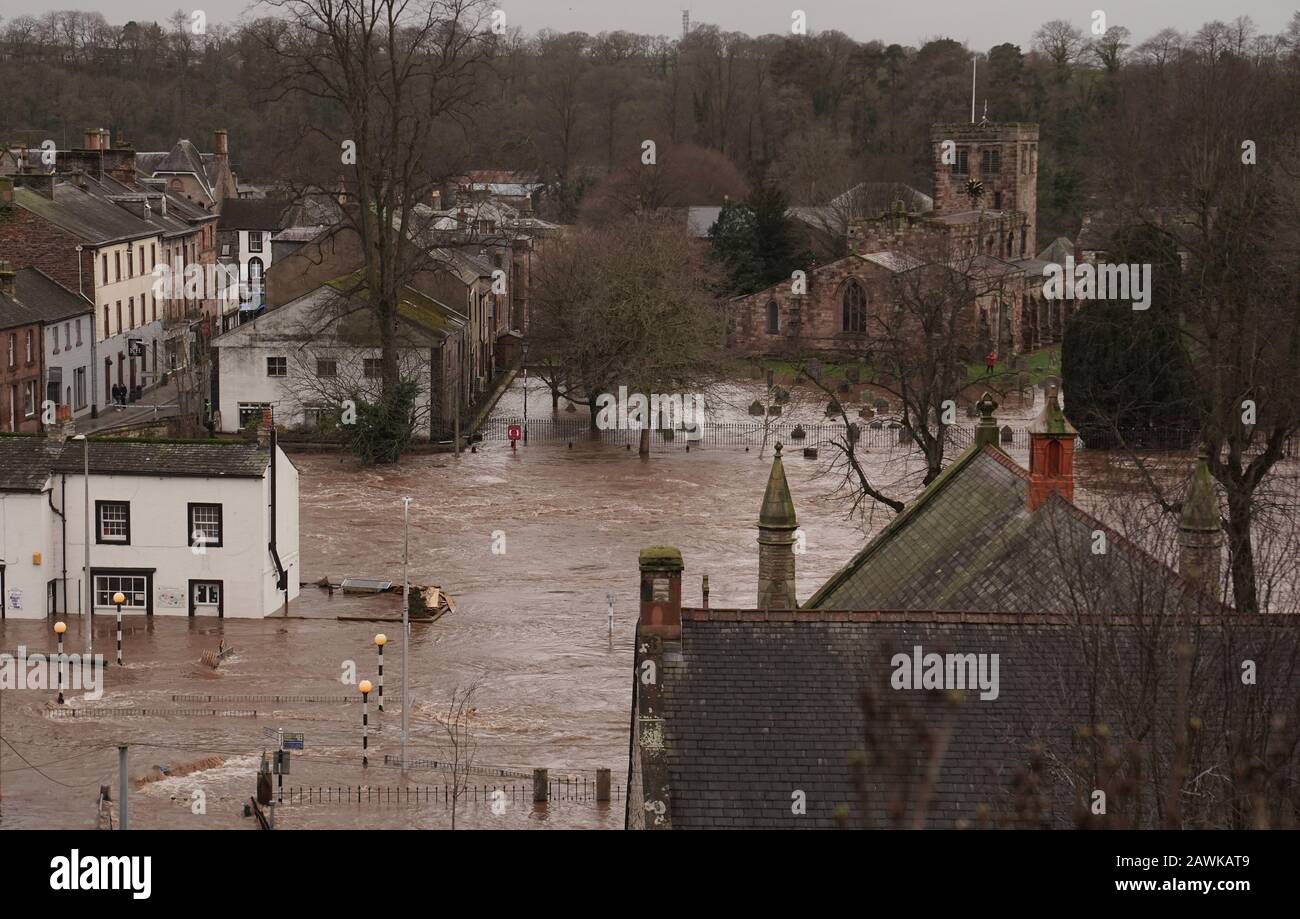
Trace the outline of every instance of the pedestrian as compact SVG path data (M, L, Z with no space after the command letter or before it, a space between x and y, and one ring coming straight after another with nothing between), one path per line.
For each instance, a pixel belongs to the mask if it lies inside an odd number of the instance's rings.
M991 375L994 371L997 361L997 357L995 352L991 350L986 356L985 360L986 366L986 375Z

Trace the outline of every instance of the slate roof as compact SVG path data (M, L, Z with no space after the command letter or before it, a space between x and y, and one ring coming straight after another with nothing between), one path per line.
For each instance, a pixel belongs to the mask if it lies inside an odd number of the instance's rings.
M279 230L291 202L283 199L267 198L226 198L222 204L219 228L226 230Z
M55 322L92 311L92 305L70 290L64 287L37 268L29 267L17 271L15 281L17 300L43 322Z
M680 654L664 654L662 708L672 827L683 829L730 827L804 829L836 827L838 807L850 826L896 826L890 814L900 806L909 827L918 815L925 829L978 824L981 805L994 825L1016 824L1015 778L1036 744L1043 749L1044 810L1035 826L1073 826L1074 793L1065 770L1087 746L1077 733L1079 726L1106 723L1117 745L1145 731L1167 732L1171 721L1167 691L1159 704L1126 708L1122 691L1108 685L1085 693L1089 668L1082 637L1106 637L1097 646L1109 672L1148 673L1170 686L1173 655L1158 655L1144 665L1137 658L1152 632L1135 625L1109 624L1103 633L1037 616L888 612L687 610L683 610ZM958 691L959 702L946 692L892 689L893 654L913 652L919 644L923 653L998 654L998 697L981 700L979 690ZM1242 658L1288 660L1285 645L1257 623L1234 632L1228 670ZM1283 666L1271 666L1266 707L1295 716L1297 675ZM1205 677L1190 705L1204 719L1207 738L1221 727L1214 680ZM915 802L929 757L921 752L936 738L947 736L929 804L923 811ZM1217 631L1207 629L1198 644L1197 665L1211 675L1226 665ZM800 790L806 796L806 815L792 813L792 794ZM860 767L864 791L854 785Z
M93 245L130 240L160 234L169 237L193 232L186 221L170 215L163 217L157 208L147 216L139 216L109 198L113 195L126 194L145 195L112 180L99 181L89 176L83 176L84 188L77 182L56 179L51 199L29 188L21 187L15 189L15 204ZM169 208L175 200L169 196Z
M269 452L254 444L229 442L195 442L131 440L100 440L92 438L89 443L89 464L91 473L101 475L135 475L153 477L262 478L269 463ZM0 435L0 491L38 491L48 476L63 473L79 476L83 470L83 442L68 440L61 445L43 437Z
M1177 573L1083 511L1054 494L1033 512L1027 510L1028 473L995 447L972 447L960 456L873 540L802 605L810 609L879 609L1074 614L1089 612L1124 613L1140 600L1148 608L1175 608L1185 603L1184 583ZM1106 533L1108 548L1104 556L1092 553L1096 531Z

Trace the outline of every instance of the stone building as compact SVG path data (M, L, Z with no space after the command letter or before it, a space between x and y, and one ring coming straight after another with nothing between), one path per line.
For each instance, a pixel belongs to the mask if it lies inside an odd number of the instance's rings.
M684 559L674 547L660 546L642 552L626 825L630 828L758 828L1032 826L1096 826L1073 783L1081 751L1099 749L1080 727L1105 723L1109 748L1119 752L1130 738L1170 744L1179 697L1197 714L1206 744L1227 735L1230 706L1217 694L1232 691L1215 673L1236 673L1241 659L1268 660L1269 676L1249 688L1251 711L1286 718L1296 699L1296 674L1285 665L1295 637L1264 617L1244 621L1223 604L1218 499L1202 456L1186 494L1177 572L1073 503L1073 433L1052 391L1032 429L1028 470L1000 450L994 401L983 397L975 442L836 574L797 607L771 595L793 591L796 557L790 541L769 538L795 523L794 505L778 451L759 516L759 605L753 609L724 609L683 603ZM1186 823L1215 819L1230 792L1215 782L1183 812ZM1176 643L1195 646L1197 668L1181 698L1175 688ZM1138 827L1158 818L1118 799L1111 806ZM1232 753L1223 747L1199 752L1217 770ZM1280 768L1293 782L1295 761Z
M729 302L728 343L732 350L751 356L789 356L806 353L858 356L870 351L872 318L885 318L896 301L882 274L862 260L895 274L938 261L978 275L980 295L971 303L972 359L993 350L1003 356L1022 353L1059 340L1067 308L1043 298L1043 272L1048 259L1058 257L1054 247L1036 255L1037 125L982 123L974 124L935 124L931 130L933 197L902 193L889 209L843 221L848 256L805 271L806 282L794 278ZM924 211L915 208L918 201L933 205Z

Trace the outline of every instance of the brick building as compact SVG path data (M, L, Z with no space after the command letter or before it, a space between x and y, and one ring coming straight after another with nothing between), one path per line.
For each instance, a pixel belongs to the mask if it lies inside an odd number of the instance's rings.
M40 316L16 300L15 272L7 262L0 261L0 432L33 432L40 429L42 392L42 364L43 342Z

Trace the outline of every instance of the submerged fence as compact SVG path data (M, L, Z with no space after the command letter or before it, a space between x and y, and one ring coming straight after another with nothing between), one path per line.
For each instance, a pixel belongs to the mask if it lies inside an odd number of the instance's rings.
M847 431L842 418L806 423L769 419L764 421L705 423L698 432L678 429L652 430L650 439L652 451L686 450L691 448L754 449L780 441L790 453L802 447L820 447L845 438ZM527 433L528 442L590 442L635 447L640 443L640 429L593 429L588 419L529 419L526 425L520 417L489 418L479 431L486 441L508 441L512 426ZM1200 431L1183 425L1112 431L1090 431L1074 440L1076 449L1188 450L1199 442ZM867 449L912 448L913 434L895 418L849 418L859 447ZM977 424L973 422L945 426L945 441L949 448L963 450L973 443ZM1028 448L1030 440L1029 425L999 425L998 442L1005 447ZM1284 456L1296 456L1296 439L1292 436L1284 445Z
M408 786L284 786L282 803L289 805L325 804L396 805L402 806L431 804L450 805L455 800L460 804L494 804L498 803L527 804L543 803L534 784L519 783L495 785L479 785L459 784L459 798L452 783ZM623 800L624 786L611 785L607 797L601 797L597 784L589 780L551 780L547 786L544 801L613 803ZM277 790L276 801L280 803L280 794Z

